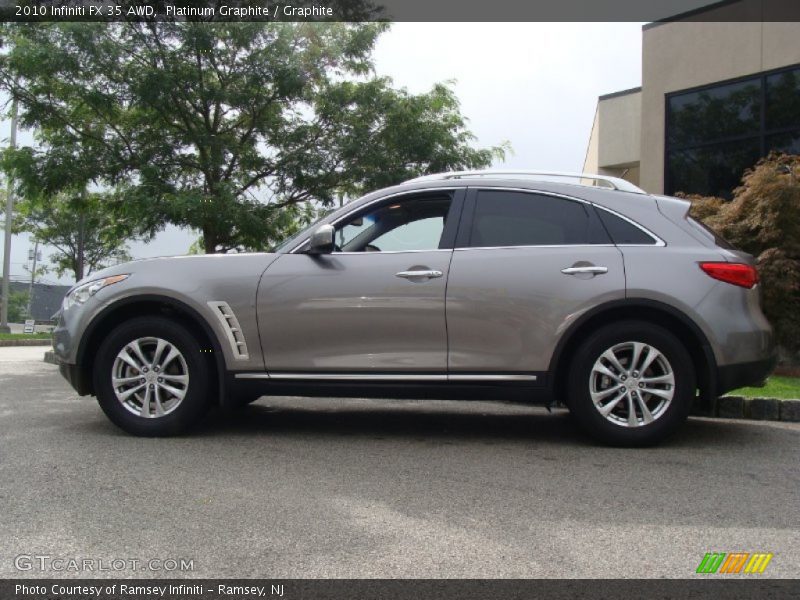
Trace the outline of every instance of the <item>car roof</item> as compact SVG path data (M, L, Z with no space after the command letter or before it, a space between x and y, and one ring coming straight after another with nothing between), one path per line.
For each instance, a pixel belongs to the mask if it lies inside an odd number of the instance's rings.
M573 182L557 182L527 177L518 177L511 175L489 175L478 177L464 177L443 179L423 178L414 179L389 187L377 190L347 204L351 209L381 197L386 197L407 192L441 189L458 189L467 187L496 188L506 188L547 192L553 194L559 194L581 200L615 207L631 203L641 204L644 198L655 204L653 196L642 191L634 192Z
M568 179L580 185L598 186L616 190L642 194L648 194L644 190L625 179L608 175L572 172L537 170L470 170L464 171L445 172L425 175L408 181L409 182L466 179L494 178L526 179L540 180L561 179Z

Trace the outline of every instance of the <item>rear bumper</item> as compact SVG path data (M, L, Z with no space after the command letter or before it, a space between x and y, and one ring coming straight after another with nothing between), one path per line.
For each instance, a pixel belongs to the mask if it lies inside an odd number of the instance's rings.
M721 366L717 368L717 394L721 395L727 392L741 387L756 386L760 386L775 367L777 363L777 356L774 355L766 359L757 361Z
M62 362L59 362L59 370L62 376L66 379L79 395L83 396L92 394L91 382L87 376L85 371L81 369L76 365Z

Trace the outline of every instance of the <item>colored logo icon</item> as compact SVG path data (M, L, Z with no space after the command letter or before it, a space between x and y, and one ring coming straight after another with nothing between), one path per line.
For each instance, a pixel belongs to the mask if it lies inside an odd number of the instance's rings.
M738 574L742 573L749 574L758 574L763 573L773 557L773 553L759 553L737 552L733 553L715 552L706 553L697 568L696 573L705 574Z

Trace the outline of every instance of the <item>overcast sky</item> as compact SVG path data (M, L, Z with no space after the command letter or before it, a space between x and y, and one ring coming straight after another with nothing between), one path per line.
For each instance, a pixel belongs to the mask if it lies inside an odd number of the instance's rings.
M393 77L395 84L417 93L428 90L436 81L455 80L455 89L465 115L480 147L509 141L514 151L499 167L578 171L582 168L598 95L638 86L641 82L641 23L430 23L396 23L379 41L374 54L377 75ZM170 227L149 244L131 243L130 252L137 258L185 253L194 239L193 234ZM27 236L14 236L12 244L12 280L28 276L24 270L30 245ZM0 122L0 143L7 144L9 121ZM73 283L67 278L60 279L52 272L44 277L45 282ZM31 144L30 132L20 132L18 144ZM44 247L43 258L46 263L50 251Z

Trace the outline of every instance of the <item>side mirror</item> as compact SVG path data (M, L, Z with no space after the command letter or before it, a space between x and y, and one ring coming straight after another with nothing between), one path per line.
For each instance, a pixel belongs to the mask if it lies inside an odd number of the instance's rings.
M318 227L312 234L309 241L309 247L307 253L316 255L332 253L335 247L334 238L335 231L333 226L329 224L325 224Z

